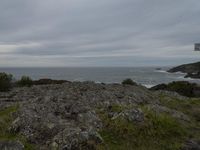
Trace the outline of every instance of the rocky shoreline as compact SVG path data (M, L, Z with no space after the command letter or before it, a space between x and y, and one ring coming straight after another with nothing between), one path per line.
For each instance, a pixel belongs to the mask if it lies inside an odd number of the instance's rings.
M181 65L170 69L170 70L167 71L171 73L180 72L188 74L184 77L186 78L189 78L200 79L200 62L195 62L197 63L193 63Z
M200 119L198 116L200 103L198 99L192 99L175 94L162 91L153 92L142 86L138 85L104 84L89 82L66 82L59 84L35 85L28 87L17 87L8 92L0 92L0 149L4 150L9 149L21 150L24 149L37 149L45 150L49 149L56 150L96 150L111 149L144 149L148 147L150 149L166 149L175 148L185 150L199 149L200 129L198 126ZM185 108L185 101L192 101L187 104L194 109L190 112L191 110L179 108L172 108L177 106L171 106L165 102L174 103L178 98ZM167 102L162 100L167 98ZM159 143L151 143L154 141Z

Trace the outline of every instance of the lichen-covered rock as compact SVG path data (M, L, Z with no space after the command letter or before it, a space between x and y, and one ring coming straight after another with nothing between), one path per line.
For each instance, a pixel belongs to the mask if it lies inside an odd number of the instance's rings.
M83 130L79 128L68 128L61 132L55 136L51 145L51 146L56 147L59 149L68 150L75 150L88 149L92 150L96 148L94 147L98 144L103 142L103 140L99 134L95 131L91 130Z
M19 104L19 109L15 114L15 118L12 123L9 132L19 134L25 137L29 143L36 145L40 148L47 149L51 147L55 149L58 147L60 149L64 148L67 149L75 149L79 147L89 148L92 149L94 145L103 141L98 133L98 132L103 126L102 121L99 117L97 111L96 113L97 108L106 108L110 105L114 104L125 105L135 105L156 103L156 97L149 90L141 86L124 86L120 84L97 84L93 82L68 82L61 84L39 85L34 85L31 87L26 87L14 88L13 90L6 93L0 93L0 107L9 106L15 104ZM123 112L123 117L132 122L143 121L143 113L137 109L125 109Z
M123 112L123 116L127 118L128 121L133 122L140 122L144 121L144 114L141 109L130 109L132 110L127 110Z
M114 119L122 118L130 122L143 122L144 120L144 114L141 109L137 108L134 108L130 109L124 110L120 112L110 112L109 114L111 118L111 120L116 120Z
M0 150L24 150L24 145L18 141L0 141Z
M200 150L200 142L197 142L192 140L188 140L185 144L185 145L182 150Z

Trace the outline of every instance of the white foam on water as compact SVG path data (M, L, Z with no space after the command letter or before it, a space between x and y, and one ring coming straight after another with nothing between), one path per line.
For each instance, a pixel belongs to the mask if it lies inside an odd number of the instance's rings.
M156 85L153 84L141 84L147 88L150 88Z
M176 78L179 78L177 79L187 80L187 79L183 77L185 76L180 76Z
M179 71L174 73L175 74L187 75L187 73L182 72Z
M154 72L165 73L169 73L167 71L163 70L155 70Z

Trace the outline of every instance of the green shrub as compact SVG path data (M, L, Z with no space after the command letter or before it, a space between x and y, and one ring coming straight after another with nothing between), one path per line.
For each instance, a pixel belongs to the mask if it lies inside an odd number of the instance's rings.
M11 86L12 76L11 74L7 74L3 72L4 73L0 73L0 91L6 91L10 90Z
M33 85L33 82L31 78L27 76L22 76L21 79L16 83L20 86L28 86L29 87Z
M125 85L136 85L138 84L131 79L126 79L122 81L122 84Z
M200 97L200 87L199 85L195 83L191 83L187 81L176 81L172 82L168 84L160 84L155 86L149 89L152 90L162 90L173 91L179 93L181 95L189 97Z
M188 97L195 97L194 90L197 86L195 83L191 83L184 81L180 81L176 82L173 82L168 84L168 89L171 91L175 91L180 94Z

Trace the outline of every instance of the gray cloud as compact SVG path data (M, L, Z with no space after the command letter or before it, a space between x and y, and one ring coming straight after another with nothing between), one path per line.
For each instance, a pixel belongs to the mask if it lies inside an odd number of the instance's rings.
M199 59L199 54L193 51L193 43L199 42L200 24L199 16L200 12L200 0L132 0L103 0L99 1L87 0L17 0L13 1L9 0L1 0L0 5L0 62L1 66L90 66L126 66L149 65L171 65L179 63L185 63L188 61L195 61Z

